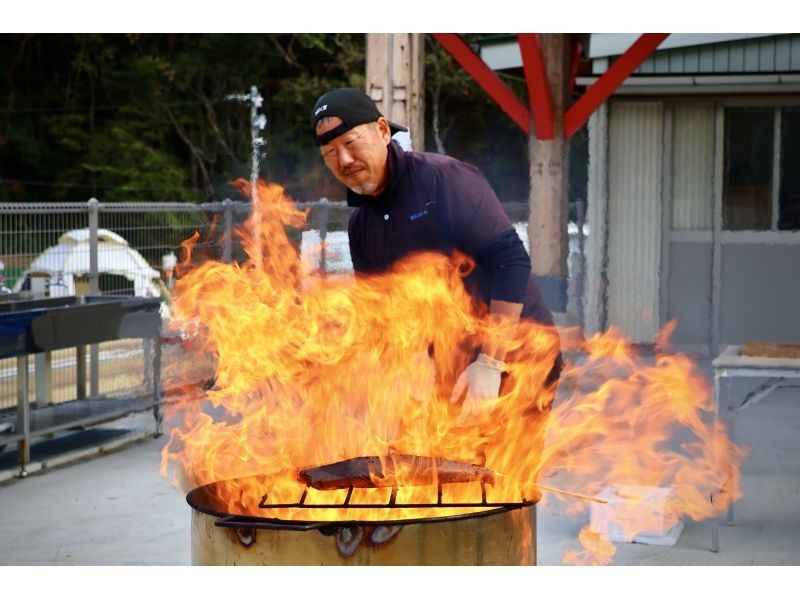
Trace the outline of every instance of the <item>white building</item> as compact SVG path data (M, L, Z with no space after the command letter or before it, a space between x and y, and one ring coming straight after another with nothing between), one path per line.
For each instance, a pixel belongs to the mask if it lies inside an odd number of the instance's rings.
M588 219L592 228L588 246L585 322L589 332L619 325L635 342L652 342L659 328L674 318L678 324L672 342L685 349L716 353L720 346L749 340L800 341L800 34L672 34L657 48L589 119ZM577 77L576 90L590 85L638 38L638 34L590 34L588 52L592 74ZM481 55L493 69L520 68L521 61L514 37L482 44Z

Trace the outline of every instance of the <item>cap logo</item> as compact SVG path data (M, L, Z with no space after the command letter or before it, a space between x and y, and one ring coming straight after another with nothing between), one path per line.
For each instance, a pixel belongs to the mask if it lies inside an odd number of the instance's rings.
M315 112L315 116L316 116L321 112L325 111L328 107L328 105L326 104L317 109Z

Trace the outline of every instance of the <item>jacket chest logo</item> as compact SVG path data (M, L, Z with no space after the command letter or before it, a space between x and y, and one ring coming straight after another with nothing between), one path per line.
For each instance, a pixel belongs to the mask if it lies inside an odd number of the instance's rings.
M419 219L420 218L429 214L429 212L427 209L423 209L410 215L407 219L412 222Z

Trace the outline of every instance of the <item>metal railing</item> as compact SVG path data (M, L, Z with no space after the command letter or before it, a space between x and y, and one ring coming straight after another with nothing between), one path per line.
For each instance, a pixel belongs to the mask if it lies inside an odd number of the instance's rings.
M202 204L164 203L129 204L105 203L92 199L84 203L0 203L0 291L35 298L71 295L106 294L168 297L168 290L174 280L174 262L180 255L180 244L198 231L201 235L195 249L211 257L231 261L236 250L233 227L244 220L249 212L248 203L229 201ZM89 372L89 396L123 396L146 390L151 376L148 343L131 339L124 339L91 346L82 365L83 350L75 348L36 355L30 367L29 401L37 405L59 404L76 399L75 381L81 365ZM12 408L17 402L17 359L0 359L0 409Z
M199 204L177 203L110 203L92 199L82 203L0 203L0 264L0 289L26 293L33 297L93 294L160 296L166 299L174 282L174 260L181 258L181 243L197 232L201 235L194 249L206 256L226 262L245 258L234 229L250 215L250 201L225 201ZM306 230L297 232L306 263L318 270L342 272L352 270L346 236L348 218L353 210L343 202L321 199L297 204L299 208L309 210ZM86 353L90 397L127 394L147 385L147 344L128 339L94 345ZM31 370L30 400L44 405L75 400L75 382L80 350L66 349L35 357ZM583 226L570 235L570 310L581 320L584 259ZM16 359L0 360L0 410L16 405ZM505 208L527 245L528 204L506 202ZM576 207L581 221L583 217L582 201ZM52 371L48 380L35 372ZM170 353L165 351L165 368Z

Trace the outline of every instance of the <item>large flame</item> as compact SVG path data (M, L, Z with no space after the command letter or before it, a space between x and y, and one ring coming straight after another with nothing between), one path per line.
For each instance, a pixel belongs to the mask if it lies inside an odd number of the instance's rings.
M730 443L721 426L711 424L712 399L702 375L686 356L666 353L664 339L654 357L642 359L617 330L582 341L561 342L565 354L584 356L568 363L561 377L559 399L548 414L553 392L543 386L560 348L557 331L527 321L515 326L490 318L465 292L461 278L473 267L468 257L418 253L399 263L389 273L367 277L304 275L301 260L285 229L304 227L306 214L295 209L278 185L259 182L254 217L240 232L250 259L241 265L196 260L188 243L174 297L175 324L197 333L196 351L215 358L215 385L205 395L209 405L190 397L172 404L166 415L171 437L162 454L162 471L189 488L216 482L229 512L291 519L380 520L450 515L479 509L289 509L261 509L258 505L266 491L272 503L297 502L305 486L298 481L299 469L363 456L420 455L480 465L498 474L487 495L490 501L511 502L538 496L537 481L545 476L574 491L591 495L616 484L671 487L675 490L668 508L674 517L706 518L721 513L739 494L738 466L745 453ZM496 408L490 413L463 423L448 399L454 383L487 334L502 340L509 350L509 373ZM414 471L398 471L398 504L437 502L437 485L414 485ZM586 552L567 555L568 562L606 562L614 551L588 531L581 534ZM443 501L476 502L482 498L479 484L445 484ZM355 489L351 503L386 504L391 488ZM309 491L307 504L342 503L345 491ZM728 476L727 490L712 504L708 497L722 482L721 470ZM249 183L239 180L240 192L250 195ZM240 481L253 475L269 484ZM631 537L642 530L628 524L626 531Z

